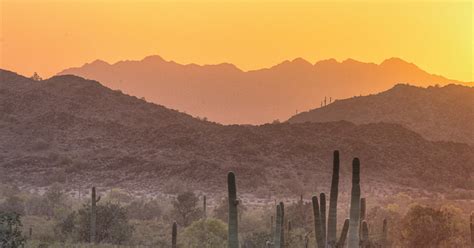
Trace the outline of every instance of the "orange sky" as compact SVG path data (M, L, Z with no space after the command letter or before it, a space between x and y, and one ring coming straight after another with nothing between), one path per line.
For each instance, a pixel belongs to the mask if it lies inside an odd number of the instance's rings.
M408 1L344 1L330 2L282 0L276 1L194 1L190 0L184 1L80 0L0 0L1 17L0 58L0 67L28 75L37 70L44 78L50 76L67 67L78 66L96 59L101 59L111 62L127 59L139 59L152 54L158 54L167 59L182 63L211 64L225 62L230 62L245 70L271 66L287 59L302 57L312 62L322 59L333 58L340 60L351 58L363 61L379 63L386 58L399 57L416 64L429 72L464 81L473 81L473 3L469 1L419 1L415 3Z

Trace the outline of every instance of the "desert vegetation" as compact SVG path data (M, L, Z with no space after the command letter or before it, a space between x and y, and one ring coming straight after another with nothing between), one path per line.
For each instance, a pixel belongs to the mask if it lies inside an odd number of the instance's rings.
M472 213L469 218L472 205L454 206L442 201L435 204L413 199L403 195L388 197L385 201L378 199L376 204L371 203L372 199L364 197L363 182L360 175L364 173L364 164L355 157L352 162L352 177L350 201L340 201L340 164L339 151L333 153L333 170L328 200L325 192L317 192L311 197L297 196L292 199L284 198L279 202L258 205L243 199L238 190L238 174L231 172L227 175L227 194L213 199L202 193L187 191L163 197L138 197L119 189L97 189L93 187L81 199L70 197L65 189L56 183L41 194L28 192L6 185L2 185L0 206L1 236L2 247L171 247L226 247L233 248L270 247L274 248L323 247L333 248L344 247L361 247L365 248L380 247L468 247L473 236Z

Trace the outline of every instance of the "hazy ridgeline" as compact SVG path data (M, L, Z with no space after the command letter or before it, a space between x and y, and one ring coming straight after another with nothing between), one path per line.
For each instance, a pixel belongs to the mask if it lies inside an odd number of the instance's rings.
M0 219L2 224L2 247L88 247L226 247L233 248L270 247L274 248L311 247L349 248L402 247L469 247L473 234L472 213L469 221L469 212L472 208L469 202L452 205L452 201L441 198L433 199L414 199L404 193L374 200L364 197L360 175L364 173L364 167L357 157L352 162L352 178L350 201L340 199L340 170L339 151L334 151L331 192L315 192L314 196L296 196L292 198L276 199L270 203L254 202L241 198L238 192L238 180L233 172L229 173L227 180L228 195L215 196L213 200L204 194L188 191L157 197L140 196L118 189L95 189L78 195L63 185L55 184L41 194L27 192L5 185L1 187Z

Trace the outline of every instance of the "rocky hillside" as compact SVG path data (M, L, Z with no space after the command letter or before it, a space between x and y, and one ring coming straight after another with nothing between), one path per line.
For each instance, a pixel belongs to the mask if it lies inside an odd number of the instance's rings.
M111 90L94 81L87 80L74 76L59 76L37 82L7 71L0 70L0 181L26 186L46 186L54 182L58 182L86 188L93 184L106 187L125 187L138 190L154 191L182 185L213 192L224 191L226 171L233 170L237 172L239 187L244 192L263 195L277 192L294 193L313 190L329 185L332 150L339 149L342 155L342 174L349 180L351 157L360 156L362 163L364 186L380 189L393 187L424 188L435 191L457 188L474 189L473 178L474 151L472 147L459 143L429 141L397 124L378 124L356 125L345 121L327 123L277 124L258 126L220 125L193 118L188 115Z
M184 65L171 61L167 61L158 56L150 56L138 61L122 61L112 64L98 60L80 67L67 69L58 74L62 75L71 74L98 81L113 89L119 89L129 94L145 98L150 101L157 103L225 124L258 124L269 123L276 119L285 120L299 112L319 107L324 98L342 99L354 96L381 92L388 89L397 83L411 83L415 85L424 86L438 84L461 83L428 73L415 65L396 58L388 59L379 64L361 62L350 59L340 62L333 59L312 63L300 58L290 61L285 61L270 68L251 71L243 71L231 64L205 65L188 64Z
M327 122L344 120L359 124L383 122L399 124L422 135L427 139L441 141L455 141L474 145L474 87L455 85L449 85L442 87L432 87L424 88L400 84L387 91L374 95L353 98L337 101L324 107L301 113L289 119L289 123L316 122Z

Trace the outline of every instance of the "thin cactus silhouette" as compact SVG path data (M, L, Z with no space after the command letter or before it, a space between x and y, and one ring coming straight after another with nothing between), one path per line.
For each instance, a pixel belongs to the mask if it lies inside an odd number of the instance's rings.
M91 243L95 243L97 242L96 238L96 234L97 230L96 230L97 210L96 205L100 200L100 196L97 197L96 194L96 188L94 187L92 187L91 198L91 204L90 229L90 241Z
M177 224L175 221L172 226L172 243L171 247L173 248L177 248Z
M312 199L313 213L314 219L314 223L315 237L316 243L318 248L321 247L325 247L324 244L324 240L322 236L323 236L322 229L322 220L321 215L320 208L317 196L313 196Z
M239 248L238 231L238 207L239 202L237 198L237 192L235 174L232 172L228 172L228 200L229 206L228 233L228 248Z
M352 166L353 167L352 176L351 204L350 205L350 218L348 238L348 248L358 248L360 242L359 238L360 214L360 162L358 158L354 158Z
M340 164L339 157L339 151L335 150L333 154L333 170L331 186L330 193L329 212L328 216L327 235L327 242L329 248L333 248L336 244L337 218L337 207L338 195L339 173L339 168Z
M282 235L282 230L281 230L283 226L282 224L284 220L283 221L283 216L281 206L279 203L276 207L276 221L274 237L274 248L281 248L282 246L281 244L282 240L281 239Z

